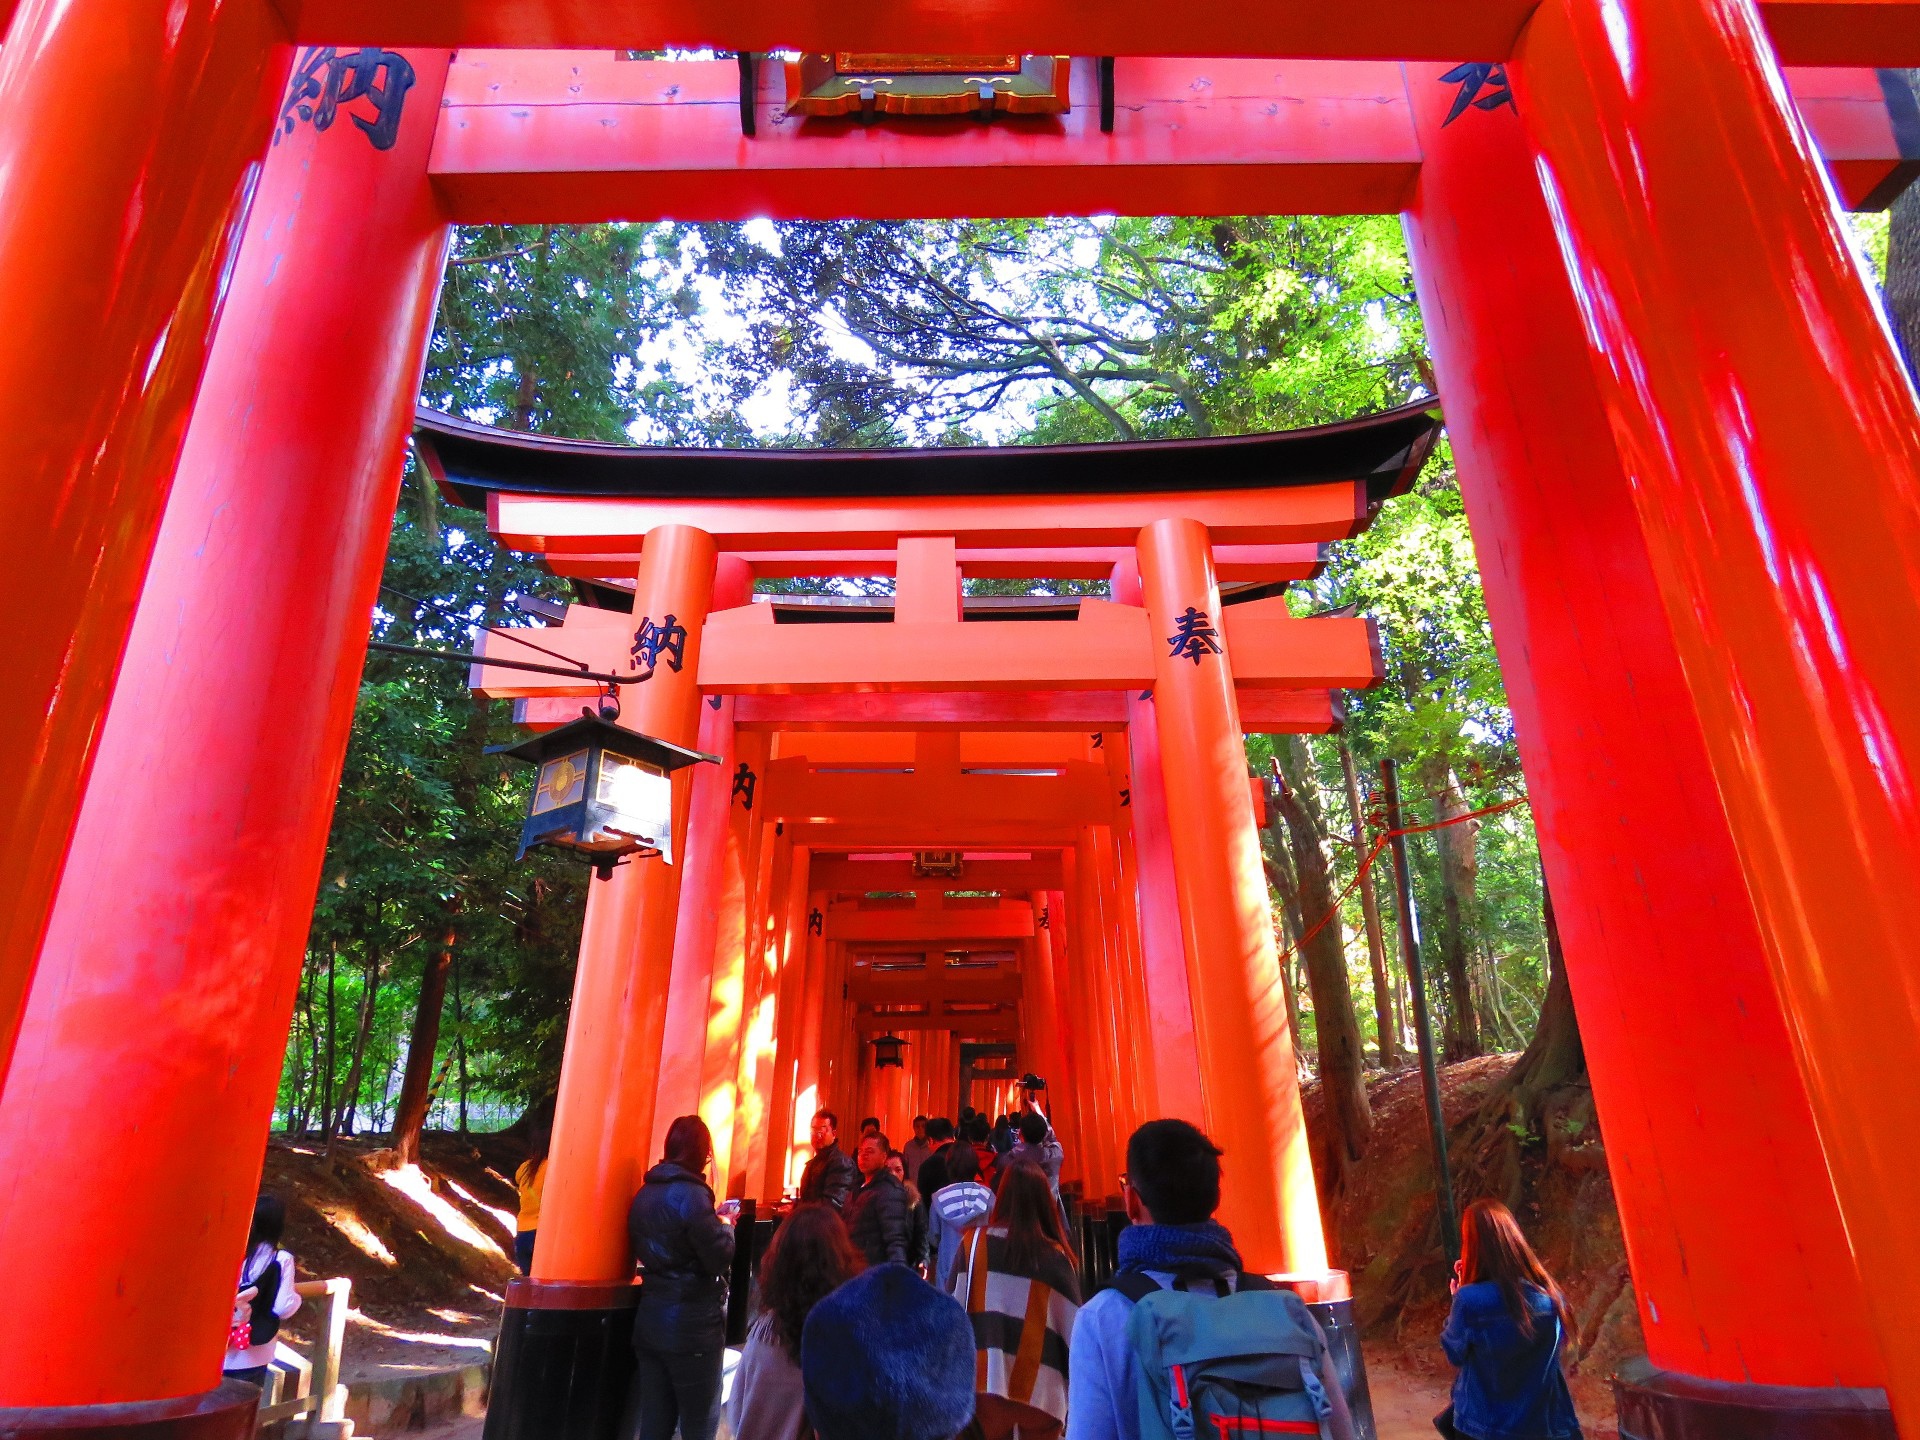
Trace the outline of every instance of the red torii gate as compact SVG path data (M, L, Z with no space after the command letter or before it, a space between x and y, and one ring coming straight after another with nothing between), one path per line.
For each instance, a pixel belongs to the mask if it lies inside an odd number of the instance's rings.
M1780 1386L1885 1385L1908 1431L1920 1430L1920 1362L1905 1309L1920 1280L1920 1186L1908 1150L1920 1123L1920 963L1906 909L1920 844L1910 783L1920 695L1912 680L1920 440L1912 389L1846 250L1812 141L1778 66L1920 63L1912 0L1386 0L1360 8L1033 4L732 7L483 0L433 7L352 0L21 0L0 50L0 352L20 422L5 435L8 515L35 613L15 643L0 847L16 892L0 942L0 1149L9 1178L0 1256L14 1302L0 1317L0 1400L11 1428L240 1423L207 1386L279 1059L364 632L456 181L431 169L450 46L674 43L1115 54L1252 53L1330 60L1403 59L1419 177L1392 192L1403 208L1609 1141L1651 1354L1673 1377L1629 1388L1635 1405L1725 1412L1753 1398L1807 1405ZM345 119L326 134L281 103L293 42L407 44L415 82L387 149ZM1504 65L1516 106L1446 122L1459 57ZM1140 203L1183 193L1178 158L1133 186ZM889 214L905 178L888 170L861 191ZM1888 1413L1861 1404L1845 1424L1884 1435ZM943 176L911 213L942 214Z

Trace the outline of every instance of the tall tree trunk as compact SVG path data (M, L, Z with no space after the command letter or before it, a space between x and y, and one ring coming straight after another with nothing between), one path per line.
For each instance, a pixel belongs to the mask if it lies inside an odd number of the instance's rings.
M336 981L338 946L330 946L327 965L326 1009L327 1025L326 1058L321 1108L321 1134L323 1139L330 1142L337 1128L334 1108L337 1053L336 1042L337 1028Z
M457 955L453 967L452 981L455 1025L455 1043L457 1060L458 1122L459 1133L464 1137L469 1131L468 1103L469 1085L462 979L463 966Z
M1477 873L1476 837L1480 821L1466 820L1434 830L1440 874L1441 903L1435 939L1447 1000L1443 1042L1446 1060L1455 1062L1483 1054L1473 997L1470 970ZM1422 768L1435 802L1437 819L1443 822L1466 814L1471 810L1449 765L1441 761Z
M1302 1039L1297 987L1294 982L1294 960L1304 929L1299 901L1298 888L1278 813L1269 813L1269 842L1263 846L1262 859L1267 881L1278 900L1278 915L1282 937L1285 941L1280 976L1290 1033L1298 1064L1304 1073L1306 1054Z
M352 1136L366 1051L372 1034L380 985L382 960L379 949L372 948L365 974L360 1019L346 1079L343 1086L339 1106L340 1117L334 1131L338 1134Z
M1378 901L1370 868L1361 872L1358 884L1373 983L1379 1057L1382 1068L1396 1068L1401 1060L1398 1021ZM1367 847L1362 800L1352 751L1343 738L1338 743L1348 802L1355 865L1360 865L1366 858Z
M1550 1091L1583 1079L1587 1068L1551 897L1543 875L1543 918L1550 975L1533 1037L1504 1082L1520 1115L1530 1122L1543 1095Z
M1288 832L1302 915L1311 932L1300 945L1314 1006L1320 1074L1325 1102L1326 1163L1322 1178L1336 1194L1344 1192L1350 1167L1363 1156L1373 1125L1364 1082L1364 1053L1347 970L1345 937L1333 883L1324 811L1307 744L1301 736L1285 737L1272 764L1271 799Z
M1920 379L1920 183L1905 190L1891 206L1885 297L1910 373ZM1910 87L1920 82L1920 71L1908 70L1903 74Z
M393 1122L393 1146L402 1165L418 1163L421 1137L430 1104L434 1072L433 1064L438 1042L443 1008L457 940L456 921L461 903L457 894L448 903L443 945L425 958L406 1064Z

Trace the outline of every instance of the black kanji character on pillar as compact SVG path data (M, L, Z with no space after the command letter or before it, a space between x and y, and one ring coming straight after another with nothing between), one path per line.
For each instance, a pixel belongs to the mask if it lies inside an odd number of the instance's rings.
M1504 65L1496 63L1469 63L1456 66L1441 77L1439 83L1457 85L1459 89L1442 127L1452 123L1470 107L1488 112L1501 107L1516 108Z
M753 807L757 776L744 760L739 766L733 778L733 784L730 798L738 798L742 800L743 808L750 813Z
M820 909L816 908L810 911L808 922L809 933L823 935L824 914Z
M1040 929L1050 929L1050 911L1042 909L1037 918L1037 924Z
M1197 666L1204 655L1222 653L1217 629L1213 626L1207 613L1190 606L1176 619L1177 633L1168 637L1173 658L1189 658Z
M405 98L417 79L411 63L396 52L367 47L343 54L334 47L306 48L296 69L274 140L275 145L300 122L311 122L320 133L332 127L342 107L364 98L375 112L372 121L358 115L349 116L377 150L389 150L396 144Z
M644 616L630 654L637 660L642 660L650 670L657 665L662 654L666 655L669 668L675 672L681 671L684 665L687 628L678 624L676 615L670 614L657 626L650 616Z

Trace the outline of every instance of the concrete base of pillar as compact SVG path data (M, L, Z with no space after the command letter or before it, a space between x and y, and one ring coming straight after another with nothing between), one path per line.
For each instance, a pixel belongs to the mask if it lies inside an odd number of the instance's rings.
M244 1440L252 1434L261 1393L257 1386L237 1381L225 1381L216 1389L189 1396L148 1402L62 1407L0 1407L0 1440L127 1440Z
M516 1279L509 1284L495 1359L483 1440L617 1440L634 1369L632 1338L638 1287Z
M1657 1369L1643 1356L1624 1363L1614 1377L1621 1440L1896 1440L1896 1431L1884 1391L1833 1387L1795 1387L1711 1381Z

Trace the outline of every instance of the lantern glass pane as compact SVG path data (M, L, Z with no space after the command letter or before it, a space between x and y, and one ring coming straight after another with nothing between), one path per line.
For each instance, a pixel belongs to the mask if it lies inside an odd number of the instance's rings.
M613 812L607 819L607 825L622 832L658 842L666 835L671 824L672 791L669 776L660 768L609 752L602 753L595 799Z
M531 813L537 815L578 801L584 792L589 752L582 750L548 760L541 765Z

